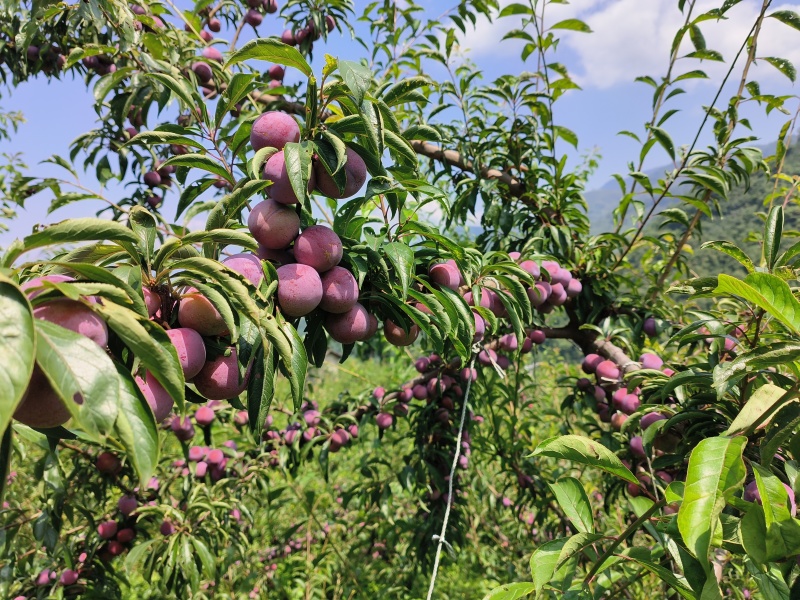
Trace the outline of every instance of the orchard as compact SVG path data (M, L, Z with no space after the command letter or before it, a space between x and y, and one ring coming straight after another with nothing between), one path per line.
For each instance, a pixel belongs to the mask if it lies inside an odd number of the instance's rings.
M91 94L98 124L46 160L64 176L37 175L4 153L0 223L12 236L0 251L0 594L4 598L338 598L800 599L800 532L795 495L800 489L800 314L794 142L799 101L764 70L794 83L796 68L787 58L760 53L768 26L800 36L800 14L766 0L674 0L670 9L680 20L659 74L630 73L653 94L645 124L623 132L634 149L626 172L616 175L611 229L593 229L585 187L598 162L564 123L566 101L584 91L559 57L560 36L593 34L562 0L465 0L449 5L335 0L155 1L86 0L79 3L7 3L0 8L0 72L7 97L34 81L48 81L54 104L67 80L81 82ZM482 71L459 51L483 23L499 24L526 68L516 73ZM705 233L739 194L757 192L744 236L715 239ZM682 95L698 81L714 89L713 101L692 110L693 129L686 140L670 133ZM734 18L748 27L729 30L738 51L725 55L707 44L704 32ZM70 215L28 231L14 220L22 209ZM21 116L0 111L0 138L13 143ZM724 268L699 268L699 251L719 253Z

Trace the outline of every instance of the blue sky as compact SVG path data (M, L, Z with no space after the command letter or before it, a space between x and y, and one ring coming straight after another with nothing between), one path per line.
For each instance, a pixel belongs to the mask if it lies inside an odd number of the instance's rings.
M573 17L583 18L593 30L592 34L565 32L554 58L567 65L584 90L570 93L556 105L556 120L578 133L580 153L595 150L603 156L600 167L590 181L590 189L607 183L612 173L626 173L626 163L637 156L638 148L633 140L616 134L625 128L640 133L650 114L651 88L632 80L640 75L660 76L666 68L671 39L681 22L676 0L574 0L568 5L553 6L549 17L553 21ZM0 153L20 153L35 174L63 174L52 166L36 164L54 153L68 155L70 141L97 125L90 94L81 78L47 82L43 77L1 94L0 107L3 111L22 110L26 120L12 142L0 142ZM493 23L481 21L462 43L459 52L485 70L484 83L503 73L515 73L536 68L532 57L526 65L519 58L520 45L514 41L498 43L505 32L520 25L512 17ZM714 97L716 83L729 65L685 60L678 66L686 70L706 67L713 80L687 80L686 92L670 105L682 111L666 125L677 145L689 144L703 115L702 107ZM717 49L730 61L745 37L762 1L744 0L730 11L730 20L720 24L710 20L701 25L709 48ZM758 48L757 56L784 56L800 69L800 33L773 19L767 21ZM90 210L87 204L80 209L66 208L47 216L44 199L33 198L20 213L10 233L0 234L0 246L27 233L36 223L53 222ZM749 75L761 83L763 91L795 95L798 88L763 60ZM761 108L744 106L743 113L751 119L756 134L765 141L773 140L787 116L776 113L766 119ZM346 35L333 34L326 48L318 47L315 58L317 68L324 52L345 58L356 58L364 54L361 46ZM279 34L284 28L277 15L268 15L259 29L261 35ZM668 160L665 154L654 151L645 167L659 166ZM800 10L800 2L775 2L769 12L781 9ZM452 2L434 0L430 5L430 14L442 13ZM720 1L698 0L695 14L718 5ZM737 85L740 72L736 69L723 99L727 99ZM89 173L81 179L88 187L97 187L97 183ZM174 194L165 211L169 218L173 216ZM358 34L366 31L366 24L355 23ZM124 193L122 189L110 189L109 196ZM794 99L788 105L793 113L798 107ZM356 0L357 14L366 3ZM246 32L242 40L254 35Z

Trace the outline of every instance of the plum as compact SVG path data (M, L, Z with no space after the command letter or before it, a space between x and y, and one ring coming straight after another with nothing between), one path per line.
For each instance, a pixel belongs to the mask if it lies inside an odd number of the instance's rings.
M283 80L285 75L285 69L280 65L273 65L268 71L269 77L274 80Z
M530 339L533 344L540 345L546 341L546 335L544 331L538 329L534 329L529 332L527 337Z
M208 84L213 78L213 71L210 65L204 62L198 61L192 63L191 68L192 72L194 73L201 84Z
M567 293L562 284L556 283L551 286L551 293L548 299L549 304L553 306L560 306L564 304L568 298Z
M329 314L326 318L325 323L325 327L329 334L334 340L343 344L350 344L364 339L370 328L370 315L364 306L357 302L350 309L345 312L338 314Z
M304 230L295 241L294 250L294 255L297 262L313 267L320 273L327 271L340 263L343 253L343 247L339 236L330 228L320 225L314 225Z
M192 287L181 299L178 315L178 321L181 327L193 329L203 336L217 336L226 334L228 330L219 312L206 297Z
M416 324L412 324L407 330L393 322L391 319L386 319L384 323L384 334L386 339L390 344L401 347L411 345L418 337L420 330Z
M568 298L573 298L579 295L583 289L580 281L576 279L571 279L566 287L566 293Z
M215 413L213 409L209 406L200 406L195 413L195 422L202 427L206 427L210 425L215 419Z
M264 179L272 182L272 184L267 190L268 196L277 202L285 205L289 205L298 203L298 199L292 186L290 180L285 163L285 157L282 150L271 156L264 165L263 172ZM313 170L308 182L307 189L309 192L313 189L315 180Z
M153 412L156 422L160 423L168 416L172 409L174 404L174 400L153 375L149 371L145 373L145 377L136 376L135 381Z
M286 143L300 141L300 129L298 123L292 116L280 111L268 111L260 115L253 123L250 135L250 142L255 151L268 147L272 147L282 151Z
M240 395L246 388L249 380L250 370L245 373L244 377L240 378L238 361L235 347L230 347L230 354L226 356L222 355L207 361L193 381L198 391L205 397L212 400L226 400Z
M150 187L156 187L162 184L162 178L157 171L147 171L143 176L143 180L146 185Z
M379 429L383 430L387 429L392 426L394 420L393 416L389 413L384 412L380 412L375 417L377 425Z
M120 543L124 544L131 542L135 538L136 534L135 530L131 528L124 528L117 532L116 540Z
M528 296L532 306L535 308L541 307L549 298L551 291L550 283L542 281L535 284L535 286L526 290Z
M271 14L277 12L278 8L278 0L262 0L262 4L266 13Z
M245 14L244 18L244 22L254 27L258 27L263 21L263 15L258 11L253 9L249 9Z
M34 308L33 313L34 317L54 323L72 331L85 336L92 340L102 347L108 346L108 329L105 322L89 308L81 302L65 298L61 298L42 303Z
M344 429L337 429L330 435L330 444L329 448L331 452L336 452L348 443L350 439L349 433Z
M535 279L539 279L541 276L541 272L540 268L538 264L531 260L524 260L518 266L528 273Z
M455 291L465 282L460 272L456 263L452 259L443 263L439 263L431 266L429 270L429 276L433 282L442 287L446 287Z
M97 528L98 535L103 539L107 540L111 539L116 535L118 527L116 521L111 520L100 523Z
M201 51L201 56L209 60L215 61L219 63L223 63L224 59L222 53L215 47L211 46L207 46Z
M224 265L243 276L255 287L259 286L264 277L264 274L260 259L256 255L249 253L241 253L232 255L222 261Z
M352 308L358 300L359 292L358 284L354 276L346 268L335 266L324 273L321 277L323 292L322 299L320 303L320 307L327 312L338 314L346 312Z
M365 163L358 153L348 147L346 150L346 161L344 165L345 181L344 189L340 192L337 187L332 176L328 172L320 161L316 161L314 165L314 170L316 178L316 189L322 194L328 197L336 199L348 198L354 195L359 191L366 181L367 171Z
M596 376L601 379L618 380L621 374L619 369L613 361L607 360L602 360L596 367Z
M183 370L183 375L187 382L199 373L206 361L206 347L200 334L196 331L187 327L178 327L167 331L167 335L178 353L178 359Z
M582 370L587 374L592 374L596 372L597 366L604 360L600 355L592 353L585 356L585 357L582 363Z
M643 324L643 330L646 335L651 338L657 336L657 325L656 320L652 317L647 317Z
M26 292L27 297L32 300L45 291L48 288L43 287L44 282L61 283L74 281L74 278L64 275L56 274L52 274L31 279L27 281L20 286L22 290Z
M374 336L377 331L379 327L379 322L377 318L374 314L369 313L368 318L368 326L367 331L362 338L358 341L365 341L369 339Z
M277 270L279 281L277 295L279 304L283 312L288 315L294 317L304 316L315 310L322 300L323 290L321 279L318 272L310 266L303 264L290 264L281 266Z
M475 334L473 338L473 342L478 342L482 340L485 334L485 322L482 316L478 314L473 312L474 321L475 327Z
M70 419L70 413L67 407L53 388L42 370L36 365L33 371L28 387L14 413L13 418L26 425L36 428L50 428L62 425Z
M654 423L661 420L665 420L668 418L661 413L655 412L651 412L642 416L640 422L640 426L643 431L650 427Z
M114 475L120 472L122 465L120 459L115 455L109 452L101 452L97 457L95 465L99 472L108 475Z
M281 41L285 44L292 46L295 46L297 43L294 33L289 29L283 31L281 35Z
M492 348L486 348L479 353L477 358L479 363L484 366L491 366L493 362L497 362L497 354Z
M641 355L640 360L643 369L648 369L659 370L663 365L663 360L655 354L651 353L645 353Z
M287 264L292 264L296 262L292 252L288 250L275 250L266 248L260 244L257 251L257 256L262 260L266 260L276 264L279 266Z
M63 586L71 586L78 582L79 577L79 573L77 571L70 569L65 569L61 574L59 579L59 583Z
M139 505L138 501L135 496L128 494L119 498L117 505L119 512L125 516L129 516L137 509Z

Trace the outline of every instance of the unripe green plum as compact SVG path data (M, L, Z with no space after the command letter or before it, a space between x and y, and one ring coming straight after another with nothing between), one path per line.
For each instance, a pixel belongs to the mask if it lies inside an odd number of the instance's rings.
M226 400L240 395L246 388L249 380L250 370L248 369L244 376L240 381L236 349L231 347L229 356L221 355L207 362L195 378L193 382L200 393L205 397L212 400Z
M343 253L343 248L341 240L337 234L329 228L321 225L314 225L304 230L295 241L294 250L294 255L297 262L311 266L319 272L324 273L340 263Z
M359 292L358 284L354 276L346 268L335 266L324 273L321 277L323 292L320 308L330 313L340 314L349 311L355 304L358 300Z
M201 336L196 330L189 328L176 328L171 329L166 332L172 343L175 346L185 379L188 381L195 377L202 368L206 361L206 348Z
M227 333L227 328L220 314L211 302L203 295L192 288L181 299L178 315L178 321L181 327L193 329L203 336L219 336Z
M298 203L298 199L292 186L285 164L285 157L282 150L271 156L264 165L263 172L264 179L272 182L267 191L268 196L277 202L285 205L289 205ZM310 194L314 186L315 180L313 169L306 188Z
M254 152L267 147L272 147L281 151L288 142L296 143L300 141L300 129L298 123L292 116L280 111L268 111L259 116L253 123L250 135L250 139Z
M416 324L412 324L407 331L402 327L387 318L384 323L384 334L386 339L390 344L401 347L411 345L418 337L420 330Z
M323 291L321 279L318 272L310 266L303 264L289 264L278 267L277 272L279 280L277 294L279 304L283 312L288 315L294 317L304 316L316 309L322 299Z
M174 401L167 391L161 385L155 377L149 371L145 373L145 377L136 376L135 381L153 412L156 422L161 423L170 413L174 405Z
M314 163L314 170L316 178L316 189L322 194L328 197L336 199L348 198L354 195L359 191L366 181L367 171L366 165L361 157L355 151L348 147L346 150L346 161L344 166L345 176L345 185L342 192L339 191L331 175L330 176L322 163L318 161Z
M370 315L364 306L356 302L350 309L343 313L328 315L325 321L325 327L329 334L334 340L344 344L350 344L365 339L370 328Z
M298 236L300 227L300 218L295 210L272 199L268 199L255 206L248 217L248 227L255 240L266 249L279 250L287 248Z

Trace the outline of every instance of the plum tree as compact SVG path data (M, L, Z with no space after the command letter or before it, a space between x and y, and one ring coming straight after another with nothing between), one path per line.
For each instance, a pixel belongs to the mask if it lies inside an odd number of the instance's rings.
M282 250L288 248L299 234L300 226L300 217L293 209L272 199L268 199L255 206L248 216L248 228L255 239L263 248L271 250Z
M343 255L343 248L341 240L337 234L329 228L321 225L314 225L304 230L295 241L294 250L295 259L300 263L311 266L320 273L324 273L340 263Z
M323 295L322 283L318 272L310 266L303 264L288 264L277 268L278 282L277 298L282 311L286 314L293 317L299 317L307 315L319 306Z
M250 140L252 148L257 151L269 147L282 150L287 143L297 143L300 139L300 129L298 123L292 116L280 111L269 111L260 115L253 123L250 135ZM292 202L283 202L288 205Z

